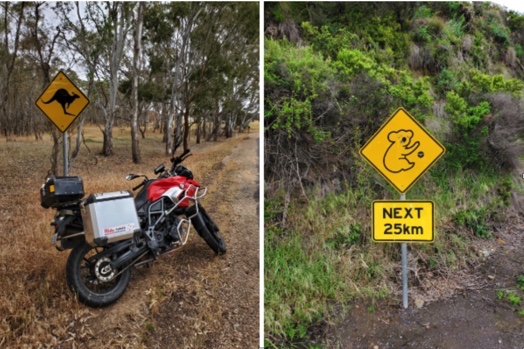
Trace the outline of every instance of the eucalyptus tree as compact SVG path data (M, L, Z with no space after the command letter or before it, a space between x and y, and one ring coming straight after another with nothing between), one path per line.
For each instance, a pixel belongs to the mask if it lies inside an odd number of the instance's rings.
M229 138L241 115L245 124L256 112L258 101L258 69L259 63L258 7L251 3L214 3L209 5L208 11L215 20L206 20L195 34L195 37L201 37L195 50L203 59L204 64L196 67L193 79L188 81L192 86L193 96L200 94L200 97L212 98L214 107L213 130L206 138L217 140L220 135L221 123L225 120L225 135ZM200 104L202 98L197 100ZM187 101L192 101L190 96ZM202 91L213 91L208 93Z
M2 114L0 117L0 128L6 139L11 130L9 126L10 122L10 113L8 113L8 102L10 98L10 84L13 71L14 73L15 63L18 55L22 24L24 23L24 12L25 2L16 3L6 2L2 2L0 8L2 10L1 14L0 32L2 35L2 44L0 47L0 78L0 109Z
M190 36L190 42L191 46L183 70L183 76L187 77L183 82L181 93L182 108L184 117L184 147L187 147L189 116L198 97L203 94L205 90L212 90L216 92L214 99L215 110L211 112L215 115L214 122L214 138L218 137L221 123L221 116L225 115L224 112L232 112L234 104L238 106L244 103L231 97L238 92L237 83L246 79L245 75L239 73L242 60L248 51L252 51L250 57L255 59L248 62L255 76L258 69L258 59L253 53L258 53L258 12L259 8L256 3L201 3L203 13Z
M191 48L191 33L195 28L196 24L202 13L203 7L201 3L195 2L171 2L169 3L155 3L147 11L144 22L145 34L151 42L148 52L152 73L160 79L156 81L169 87L169 93L165 96L163 112L165 125L164 129L165 153L170 155L174 150L176 140L181 138L182 128L182 117L180 105L180 89L185 78L184 72Z
M42 81L42 89L46 87L51 81L51 72L54 66L60 65L61 62L56 53L57 44L61 36L61 31L60 27L54 27L50 22L45 20L45 16L44 12L49 8L49 2L33 2L29 4L31 10L29 13L27 23L28 35L25 42L27 50L33 53L34 61L39 65ZM51 172L57 175L59 158L59 133L54 127L50 126L50 123L46 123L48 129L51 128L51 133L53 140L53 148L51 156Z
M254 26L258 21L258 11L256 10L247 3L239 3L235 5L235 12L241 16L233 16L227 25L227 32L232 32L232 36L225 44L221 45L221 55L226 66L227 75L224 92L225 137L231 137L233 128L238 125L240 132L252 118L257 115L259 99L258 87L259 75L259 40L258 29Z
M101 78L98 74L100 63L101 48L103 47L102 37L96 34L93 27L89 22L89 18L84 6L82 6L77 2L58 2L56 8L56 12L60 19L60 23L65 46L65 50L69 51L71 57L76 57L75 64L86 73L87 83L86 97L93 99L93 93L95 86L95 79ZM80 117L77 126L77 135L74 149L71 154L71 159L74 160L77 156L79 152L82 138L84 123L88 113L83 113Z
M251 59L256 50L256 59L249 61L255 75L258 68L258 5L254 3L175 2L165 4L155 4L147 11L145 22L146 36L150 37L153 44L148 54L155 53L155 57L149 59L153 70L165 72L163 81L170 86L169 106L165 120L166 125L165 130L166 153L172 152L176 140L183 139L184 148L188 147L190 119L196 119L198 138L200 137L201 121L205 122L209 116L213 115L215 134L219 134L222 104L227 103L227 96L246 90L238 85L253 80L239 73L241 63L248 55ZM238 104L238 99L228 104L244 105L244 101ZM209 109L204 110L203 105ZM252 83L247 84L254 87Z
M131 96L132 106L131 128L132 156L134 163L139 163L141 162L139 146L138 131L138 116L139 112L138 103L138 87L139 65L139 61L141 57L141 51L142 49L141 44L142 34L143 18L145 6L145 2L139 2L136 11L136 18L134 28L133 65L133 79Z
M170 144L167 140L167 135L166 131L167 125L171 123L172 119L168 122L171 114L169 105L170 95L167 86L171 84L171 68L174 64L174 51L176 50L175 29L178 16L180 12L173 9L178 4L170 4L155 2L149 5L144 15L143 32L144 41L143 46L144 54L147 58L149 69L147 85L147 93L148 97L156 106L158 113L155 120L154 131L159 127L164 136L163 140L166 144L165 153L169 153Z
M95 102L98 108L102 111L105 121L104 129L102 130L103 136L103 145L102 154L106 156L113 155L113 127L116 116L117 108L117 98L121 64L124 57L124 52L129 39L128 35L132 27L131 14L135 3L131 2L87 2L86 7L89 23L95 28L96 34L100 39L100 55L99 57L102 61L97 72L103 76L102 78L108 80L108 92L101 90L100 93L104 98ZM98 86L104 87L100 83Z

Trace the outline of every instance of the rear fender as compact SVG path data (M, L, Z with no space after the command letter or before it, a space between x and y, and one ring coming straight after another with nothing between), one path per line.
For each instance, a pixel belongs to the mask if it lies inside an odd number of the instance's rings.
M58 240L55 245L56 247L59 251L63 251L67 249L71 249L84 242L85 240L84 236L83 235L81 236L77 236L68 238L68 237Z
M54 242L56 238L56 248L61 251L73 248L85 240L85 235L83 231L83 226L80 214L77 215L73 214L67 214L62 216L56 217L54 222L52 224L55 228L55 235L53 238Z

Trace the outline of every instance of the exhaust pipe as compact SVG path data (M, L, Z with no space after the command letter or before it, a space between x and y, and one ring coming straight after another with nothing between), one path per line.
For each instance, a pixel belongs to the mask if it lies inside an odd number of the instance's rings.
M110 264L114 271L118 269L130 261L139 256L148 250L148 247L149 246L145 245L141 247L136 247L126 252Z

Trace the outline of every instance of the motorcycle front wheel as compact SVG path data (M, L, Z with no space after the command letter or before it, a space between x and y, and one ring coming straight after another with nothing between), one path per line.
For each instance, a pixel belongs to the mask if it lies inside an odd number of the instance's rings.
M203 208L204 207L199 206L199 210L206 227L201 228L200 235L217 255L226 254L227 249L224 241L217 226L207 213Z
M94 247L84 242L72 249L69 256L66 267L66 277L68 286L76 295L81 303L91 307L102 307L107 306L117 301L124 293L130 281L130 268L126 269L120 275L117 271L110 269L111 256L96 257L107 248L105 247Z

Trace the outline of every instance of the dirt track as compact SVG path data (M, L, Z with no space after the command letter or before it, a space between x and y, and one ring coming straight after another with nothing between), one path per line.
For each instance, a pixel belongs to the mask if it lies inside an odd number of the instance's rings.
M174 293L170 300L166 301L154 319L158 327L172 320L175 314L175 326L186 326L185 331L172 331L169 326L163 326L148 344L150 348L173 348L177 347L214 348L254 348L258 346L259 310L259 252L258 186L258 135L251 134L250 138L243 141L225 158L217 169L206 176L206 183L210 183L210 200L205 202L209 214L217 219L228 248L227 254L210 262L204 260L201 265L204 271L199 272L201 281ZM192 321L187 322L186 314L193 314ZM188 341L187 338L195 338L195 342Z
M377 304L375 312L368 312L368 304L355 303L343 323L328 329L325 338L329 348L360 349L390 349L405 348L430 349L524 349L524 317L520 317L516 311L521 308L511 306L508 302L497 299L497 290L516 289L516 276L524 275L524 225L520 224L502 232L497 233L497 237L486 250L493 251L485 261L473 270L467 272L462 281L463 285L457 284L453 297L428 303L418 310L411 299L409 310L400 309L400 304Z
M139 268L134 270L129 288L121 299L111 307L99 310L91 310L76 322L72 330L82 334L81 326L85 326L89 331L80 347L92 348L98 347L148 348L257 348L259 339L259 229L258 206L259 184L258 133L239 135L245 138L219 163L203 178L197 178L210 189L203 202L204 207L220 228L228 250L225 255L216 257L203 240L194 232L183 249L161 258L149 268Z

